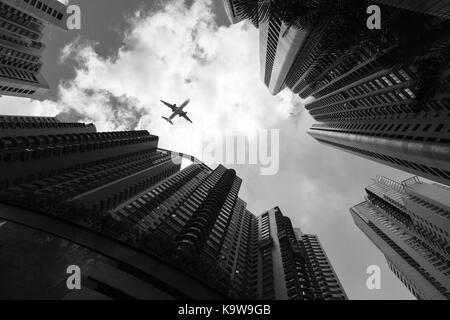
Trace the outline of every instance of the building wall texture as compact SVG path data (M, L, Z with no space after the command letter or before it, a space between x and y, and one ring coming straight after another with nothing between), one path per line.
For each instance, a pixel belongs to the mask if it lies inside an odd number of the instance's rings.
M144 131L100 132L91 124L61 122L54 118L40 117L0 116L0 216L1 266L8 292L0 292L1 297L36 297L56 299L173 299L236 298L259 299L336 299L346 298L342 288L342 295L326 294L328 283L317 283L317 273L327 272L313 262L315 254L295 233L289 220L276 208L258 217L251 213L238 195L242 181L233 170L220 165L216 169L212 169L190 156L158 148L159 138ZM86 287L80 292L69 292L65 286L64 275L66 264L80 266ZM181 170L181 157L193 159L194 163ZM328 288L333 291L338 277ZM30 278L26 273L31 270L34 276Z
M404 181L399 183L383 177L377 177L372 185L366 188L366 201L351 208L351 213L356 224L382 252L385 256L392 271L418 299L450 299L450 245L449 236L450 230L448 222L450 215L449 205L450 191L447 187L436 184L423 183L416 177Z
M44 33L46 25L53 25L65 30L67 17L66 6L58 1L54 0L2 0L0 3L0 95L6 95L39 99L48 91L49 85L40 73L42 66L41 58L45 46L41 41Z

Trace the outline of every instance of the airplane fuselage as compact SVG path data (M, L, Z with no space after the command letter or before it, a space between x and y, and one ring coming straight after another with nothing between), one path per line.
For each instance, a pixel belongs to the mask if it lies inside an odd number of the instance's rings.
M171 120L175 118L177 115L184 118L189 121L192 122L187 116L187 114L183 109L189 104L190 100L191 99L187 99L179 106L178 106L175 104L172 105L166 102L162 101L160 102L162 102L172 109L173 112L172 113L168 118L163 117L164 119L172 124Z
M188 106L187 105L190 101L190 99L185 100L178 108L178 111L182 111L184 107Z
M190 101L190 99L186 99L178 108L175 103L175 105L173 105L177 108L169 117L169 119L172 119L178 115L182 115L184 114L183 109L187 106Z

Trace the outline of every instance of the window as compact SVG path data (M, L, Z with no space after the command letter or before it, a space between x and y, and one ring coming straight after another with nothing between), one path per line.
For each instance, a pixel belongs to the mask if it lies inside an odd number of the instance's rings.
M393 85L391 81L385 76L383 76L382 79L388 86L392 86Z
M391 73L390 76L397 84L400 84L402 81L393 73Z
M412 98L414 99L416 97L414 93L408 88L405 88L405 92Z
M378 85L379 87L383 89L387 87L378 79L375 80L375 81Z
M441 129L442 129L444 125L443 124L439 124L434 131L437 132L441 131Z

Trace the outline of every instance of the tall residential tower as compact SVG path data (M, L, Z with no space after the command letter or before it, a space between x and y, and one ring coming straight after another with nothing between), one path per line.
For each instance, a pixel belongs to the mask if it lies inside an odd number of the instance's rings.
M41 74L42 63L41 59L45 46L42 42L45 25L54 25L62 29L66 29L66 6L57 0L0 0L0 95L6 95L39 99L49 88L48 84Z
M322 264L324 254L314 241L295 234L288 218L277 208L256 218L246 207L246 203L238 197L241 181L236 172L221 165L213 170L193 157L158 148L158 138L145 131L97 132L93 124L59 122L56 118L38 117L0 116L0 220L0 281L2 285L0 298L91 299L210 299L233 298L264 299L346 299L345 293L335 281L325 283L320 274L329 279L331 274L327 264ZM71 290L66 286L67 268L81 268L82 290ZM181 157L195 162L181 170Z
M347 296L324 251L317 236L308 234L303 234L299 228L294 228L289 218L283 215L280 209L276 207L264 213L258 217L259 235L258 234L260 252L258 265L259 271L258 292L259 298L268 299L278 299L285 300L289 299L304 300L346 300Z
M381 251L385 256L392 271L418 299L450 299L450 189L442 185L423 183L416 176L401 183L396 182L384 177L378 176L370 186L366 188L366 201L351 208L351 214L356 224Z
M338 19L332 19L332 11L328 20L322 19L310 24L305 33L294 28L289 28L273 12L267 22L259 24L260 40L261 77L271 93L276 94L286 87L307 101L305 107L317 122L307 133L323 144L445 184L450 185L450 33L450 2L437 0L419 1L373 1L381 6L382 30L368 30L364 16L367 8L372 2L350 0L346 3L354 4L354 14L343 15ZM323 10L330 4L324 1L318 11Z

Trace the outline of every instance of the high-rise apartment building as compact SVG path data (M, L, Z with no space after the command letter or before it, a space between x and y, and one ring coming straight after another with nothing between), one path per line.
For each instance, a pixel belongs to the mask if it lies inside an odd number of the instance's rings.
M258 261L259 274L258 289L258 295L264 299L280 299L284 300L291 299L313 299L310 284L310 280L307 273L307 262L305 254L300 245L289 218L283 216L279 208L274 208L262 214L258 219L259 232L258 237L260 254Z
M378 176L370 186L366 188L366 201L351 208L351 213L355 223L384 254L392 271L418 299L450 299L450 189L442 185L423 183L416 176L401 183L396 182L384 177Z
M318 122L307 132L320 142L333 147L445 184L450 184L450 142L449 138L450 126L450 103L446 97L450 91L449 64L445 63L440 66L441 76L428 88L424 80L424 72L419 66L427 64L431 53L425 53L410 63L406 56L399 60L398 56L401 49L395 44L382 49L374 47L357 45L345 50L329 50L326 35L331 26L311 30L286 80L288 87L303 98L314 97L305 107ZM450 46L450 38L443 33L429 44L437 48L444 48ZM447 23L437 18L428 18L436 24ZM428 94L428 99L422 98ZM445 55L443 50L440 54Z
M259 229L258 239L260 252L258 264L258 297L264 299L278 299L285 300L289 299L304 300L343 300L347 299L345 292L326 255L316 235L302 234L299 228L294 229L289 218L284 216L277 206L257 217Z
M246 203L238 197L241 180L234 171L220 165L213 170L193 157L158 148L158 137L150 135L147 131L97 132L94 124L64 123L54 118L36 117L0 116L0 220L0 260L2 288L0 294L1 298L128 299L171 299L186 298L203 299L238 298L261 299L329 299L346 297L318 293L325 284L317 279L317 272L325 274L327 267L313 259L323 260L323 254L313 242L296 237L289 220L277 208L257 217L246 209ZM79 290L68 290L66 269L71 266L80 267L83 287ZM181 170L181 157L194 159L194 163ZM328 286L331 292L336 285L334 281Z
M261 78L271 94L276 95L286 87L286 78L289 71L291 70L294 60L306 37L306 32L301 31L294 28L290 28L277 17L273 14L268 21L259 25L260 49L260 66Z
M390 30L384 40L370 40L374 30L367 30L344 45L332 45L336 40L334 20L322 21L304 33L292 27L288 30L281 20L272 15L268 22L260 25L260 45L261 75L270 92L274 94L287 87L303 99L310 98L305 107L318 123L313 125L308 133L323 144L442 183L450 185L450 101L448 97L450 90L450 58L449 53L450 37L448 33L450 5L448 1L374 1L382 6L382 21L391 21L382 27L397 26L396 21L409 21L412 27L416 21L426 24L426 29L433 30L421 40L413 39L404 39L404 31ZM346 40L354 37L350 28ZM366 27L359 21L360 29ZM356 24L352 19L347 25Z
M344 57L332 56L321 59L322 66L311 67L305 73L305 79L314 79L302 83L297 89L303 97L313 96L314 100L306 104L306 108L318 123L313 125L308 133L320 142L333 147L445 184L450 184L450 117L450 102L447 97L450 91L450 66L446 64L442 65L442 75L427 89L418 65L427 63L427 56L423 56L413 63L403 63L395 59L397 48L389 48L378 53L363 47L351 51ZM436 45L450 45L450 38L437 40ZM426 100L422 99L424 90L431 94ZM313 61L317 59L312 52L307 61Z
M115 230L121 225L115 222L110 211L179 171L180 166L171 155L157 150L158 138L145 131L97 133L94 126L76 123L62 123L53 118L4 116L0 118L0 182L1 218L6 219L0 226L2 284L0 294L1 298L64 298L68 299L103 298L127 299L194 298L222 298L218 292L201 283L130 240L125 232L121 234ZM82 289L70 291L66 285L66 269L71 265L81 267Z
M0 0L0 95L6 95L39 99L48 89L49 87L46 81L42 76L40 72L42 65L41 59L45 46L42 42L43 33L46 25L54 25L62 29L67 29L66 24L67 14L65 5L56 0Z
M50 24L62 29L67 29L66 21L67 13L66 5L61 2L63 1L53 0L2 0L2 2L22 12L22 15L26 14L31 16L47 24Z
M285 80L288 73L291 68L295 58L302 45L307 33L294 28L290 28L276 16L272 15L268 21L258 24L260 43L260 75L261 79L271 93L275 96L287 86ZM240 4L240 0L224 0L224 5L231 23L238 23L244 19L236 13L243 9Z
M426 80L426 68L433 68L430 51L424 53L412 60L405 56L399 58L399 53L405 51L396 44L390 45L382 49L372 46L357 45L346 49L329 49L326 35L332 26L311 30L286 80L288 87L303 98L314 97L305 106L313 118L319 122L307 132L321 143L445 184L450 184L450 118L450 102L447 98L450 88L450 67L447 62L436 67L440 73L439 77ZM443 32L428 44L431 47L444 49L433 53L440 55L445 59L445 50L450 44L450 37ZM436 18L428 18L431 24L441 24L448 23ZM405 14L401 10L392 15Z
M301 231L297 231L298 238L297 238L305 252L307 260L307 273L310 280L310 285L312 289L312 293L315 299L324 300L346 300L347 297L338 277L333 268L320 241L316 235L308 234L302 234Z

